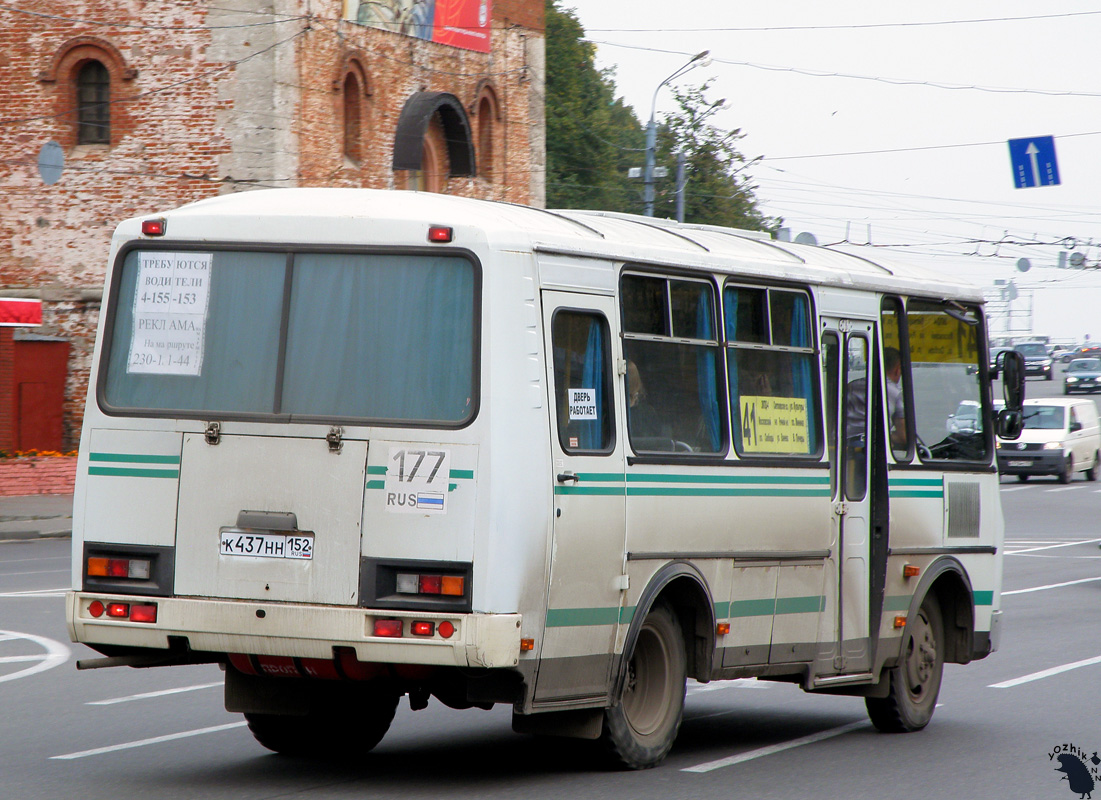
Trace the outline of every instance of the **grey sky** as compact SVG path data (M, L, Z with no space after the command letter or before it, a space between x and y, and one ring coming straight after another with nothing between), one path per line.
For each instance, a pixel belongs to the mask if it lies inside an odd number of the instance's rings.
M609 2L605 0L567 0L598 47L598 65L614 67L617 87L642 120L648 119L654 88L695 53L709 48L714 61L676 81L681 86L713 78L712 99L726 98L728 108L715 116L716 125L744 130L741 148L746 157L765 156L751 171L764 212L783 217L794 232L810 231L822 242L872 243L876 253L967 276L989 288L995 280L1015 280L1021 296L1014 305L1015 326L1021 326L1031 305L1033 332L1067 338L1101 337L1101 270L1059 270L1055 265L1072 238L1088 264L1101 265L1101 70L1096 53L1101 36L1101 12L1096 3L1065 0L1042 4L1009 0L912 4L795 0L763 4L709 0ZM1062 185L1015 189L1007 139L1054 135ZM658 94L657 113L673 110L672 93L664 87ZM1026 275L1015 268L1019 258L1029 257L1033 267Z

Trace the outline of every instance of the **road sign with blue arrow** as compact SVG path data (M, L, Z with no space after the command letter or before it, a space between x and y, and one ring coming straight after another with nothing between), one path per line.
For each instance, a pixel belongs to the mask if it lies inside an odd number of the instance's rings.
M1008 140L1014 175L1015 188L1022 188L1060 184L1053 136Z

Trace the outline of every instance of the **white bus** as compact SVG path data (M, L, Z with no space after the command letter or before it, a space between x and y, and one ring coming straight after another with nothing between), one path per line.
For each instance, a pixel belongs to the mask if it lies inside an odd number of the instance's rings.
M687 680L750 678L796 683L809 692L862 696L875 726L891 732L921 729L933 715L944 663L984 658L998 646L1003 533L993 435L1019 429L1023 382L1021 359L1005 356L1006 411L994 414L981 292L950 279L832 249L771 241L765 234L598 212L555 212L432 194L303 188L227 195L119 225L113 240L81 442L74 510L74 590L66 597L70 636L102 653L81 667L219 663L225 670L225 708L243 713L259 743L284 753L363 753L383 738L403 694L417 710L433 697L454 708L512 704L515 730L603 740L628 767L652 767L670 750L681 721ZM946 421L966 401L980 409L973 429L948 432Z

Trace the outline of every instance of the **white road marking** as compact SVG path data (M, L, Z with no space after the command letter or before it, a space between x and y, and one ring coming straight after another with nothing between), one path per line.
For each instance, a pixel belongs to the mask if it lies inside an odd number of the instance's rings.
M61 573L66 574L71 571L67 569L57 569L55 570L31 571L4 573L2 573L2 577L8 578L6 577L46 574L57 574Z
M870 727L871 723L865 720L857 721L842 726L777 744L682 769L683 772L703 773L767 756L805 745L814 743L836 737L860 729Z
M44 597L64 597L66 593L71 590L67 587L51 589L30 590L0 593L0 598Z
M1014 679L995 684L989 685L988 688L1011 688L1026 683L1039 680L1078 668L1101 663L1101 656L1096 657L1052 668Z
M160 736L147 739L51 757L51 760L70 760L108 753L171 741L211 733L219 732L237 728L247 725L245 721L233 723Z
M1014 492L1021 491L1027 488L1023 486L1014 487L1002 488L1000 491L1003 493L1009 493Z
M1053 549L1070 546L1074 546L1084 544L1088 544L1101 542L1101 539L1095 539L1068 541L1060 543L1017 550L1006 554L1016 554L1033 552L1043 550Z
M41 646L45 652L41 655L36 655L29 659L38 662L32 666L6 675L0 675L0 683L25 677L54 668L68 661L70 654L69 648L57 641L44 637L12 631L0 630L0 641L26 640Z
M144 693L98 701L92 701L85 703L88 705L108 705L131 701L158 697L223 686L225 684L221 681L209 683L189 686L163 690Z
M1086 583L1090 582L1101 581L1101 576L1071 581L1016 590L1001 592L1002 596L1014 595L1028 593Z

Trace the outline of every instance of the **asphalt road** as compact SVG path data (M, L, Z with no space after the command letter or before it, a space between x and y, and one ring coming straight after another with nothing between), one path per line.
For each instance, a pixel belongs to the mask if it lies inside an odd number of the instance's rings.
M60 595L69 582L69 540L0 542L0 797L7 798L335 798L588 798L802 798L1069 798L1071 786L1059 771L1056 748L1071 744L1089 755L1101 749L1099 684L1101 672L1101 527L1098 522L1101 486L1079 477L1067 487L1041 478L1022 484L1006 478L1001 486L1007 533L1003 606L1007 622L1001 650L980 663L947 666L938 709L931 725L920 734L886 735L872 731L859 699L807 695L793 686L746 680L705 685L691 684L681 736L666 763L639 774L609 769L589 743L519 736L510 731L510 709L452 711L434 701L422 712L402 707L384 742L355 765L315 763L274 756L255 743L239 716L223 711L220 670L210 666L140 671L129 668L76 672L74 661L94 654L68 641ZM1061 393L1061 381L1029 381L1029 396Z

